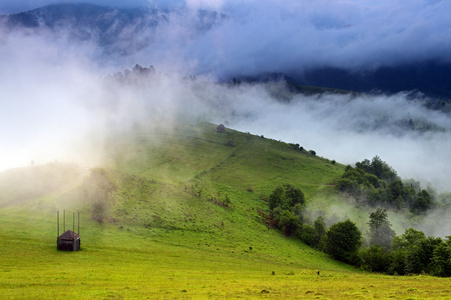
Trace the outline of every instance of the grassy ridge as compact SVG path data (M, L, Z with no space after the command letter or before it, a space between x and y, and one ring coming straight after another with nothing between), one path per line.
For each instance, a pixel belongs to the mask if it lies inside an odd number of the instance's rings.
M142 130L109 146L106 164L91 170L89 176L81 177L82 171L72 166L53 164L18 170L16 176L0 175L0 192L0 299L19 298L42 299L70 297L90 299L153 298L157 299L192 298L198 299L237 298L255 299L268 298L351 298L360 297L403 298L409 297L436 298L449 296L449 280L426 277L390 277L363 273L349 266L332 260L327 256L264 226L257 211L267 209L266 196L279 183L290 183L299 187L306 193L307 200L320 207L336 201L330 184L340 175L344 167L306 152L295 151L290 145L227 129L226 133L216 133L216 125L203 123L199 125L181 125L171 129ZM72 228L71 211L81 210L81 251L73 253L56 251L56 210L68 209L66 228ZM21 174L35 172L34 181ZM232 204L223 205L227 196ZM37 190L35 182L41 182Z

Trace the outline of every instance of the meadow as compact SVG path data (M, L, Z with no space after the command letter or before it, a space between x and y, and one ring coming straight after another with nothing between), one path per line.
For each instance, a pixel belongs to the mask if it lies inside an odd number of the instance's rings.
M344 171L344 166L304 151L296 150L289 144L227 129L226 133L216 133L214 124L202 124L142 132L121 140L121 144L108 148L105 162L86 172L77 167L54 163L44 166L35 166L0 175L0 299L7 299L171 299L345 299L365 298L396 299L451 299L451 280L427 276L389 276L366 272L333 260L327 255L264 225L258 212L267 210L266 197L277 184L290 183L300 187L312 207L322 208L347 202L333 193L333 181ZM72 229L72 212L80 211L81 250L76 252L56 251L57 228L56 211L66 210L66 229ZM226 196L231 202L225 205ZM60 217L60 234L63 231Z

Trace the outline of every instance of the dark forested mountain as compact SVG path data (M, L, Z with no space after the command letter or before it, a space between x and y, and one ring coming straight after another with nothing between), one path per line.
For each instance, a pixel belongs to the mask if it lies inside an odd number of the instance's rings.
M165 9L159 9L146 7L123 8L106 7L88 4L55 4L24 12L0 17L0 23L11 32L21 28L33 33L43 32L52 33L59 38L65 38L72 42L89 42L99 47L101 55L110 54L125 56L132 55L147 47L169 44L168 38L179 42L183 48L186 41L195 39L208 32L213 28L223 26L230 17L217 11L202 10L190 11L183 8ZM255 68L255 73L243 68L240 74L226 74L228 80L242 77L244 73L254 79L263 77L263 81L268 80L262 72L268 72L272 74L288 74L296 84L310 86L319 86L328 88L361 92L368 92L375 91L387 93L396 93L402 91L418 91L428 96L445 100L451 99L451 63L444 63L434 60L427 60L420 62L402 63L370 70L364 68L353 70L325 65L314 67L306 71L300 71L293 67L289 70L273 69L268 62L268 66ZM201 72L219 72L208 68L214 68L215 59L203 66L209 70L197 70ZM195 59L201 59L212 50L207 43L207 49ZM202 41L192 49L201 48L205 46ZM157 29L170 27L175 29L171 31ZM228 63L240 63L232 61Z
M299 84L310 85L361 92L376 91L390 93L396 93L402 91L417 91L432 97L451 99L451 64L434 61L425 61L418 63L413 63L387 67L381 67L372 71L351 71L338 68L326 67L313 69L297 75L293 76Z
M106 53L112 53L124 55L130 55L156 41L155 30L158 26L164 26L175 20L185 20L187 25L196 33L202 33L225 20L226 16L213 11L199 10L187 17L183 15L188 12L181 10L167 10L144 7L126 8L105 7L89 4L55 4L20 13L0 17L4 24L9 30L22 29L51 32L59 35L66 34L71 41L93 41L104 49Z

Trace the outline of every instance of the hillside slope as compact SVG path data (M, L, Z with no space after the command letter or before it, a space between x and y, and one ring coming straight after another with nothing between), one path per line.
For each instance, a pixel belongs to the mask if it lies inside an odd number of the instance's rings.
M258 212L267 209L266 198L275 185L288 182L304 190L308 203L314 206L337 204L331 184L343 171L344 167L288 144L228 129L222 133L216 132L216 124L201 123L194 125L186 124L168 128L138 130L132 135L113 138L106 147L104 163L89 170L58 163L13 170L0 174L0 256L0 298L45 298L65 297L80 298L233 298L259 299L263 297L287 299L305 297L353 298L364 295L383 297L444 297L449 281L421 279L434 286L433 293L414 288L419 282L407 278L399 281L394 288L392 278L377 275L367 276L359 270L331 259L325 254L314 250L300 242L265 226ZM81 211L81 251L71 253L56 251L56 210L67 220L65 224L60 220L60 230L77 228L77 221L71 218L72 212Z
M22 176L8 176L7 172L2 175L3 188L0 193L3 210L20 214L38 210L44 213L45 218L53 219L56 209L81 210L84 222L88 222L122 230L154 235L171 232L176 235L192 234L199 237L205 243L199 243L189 239L185 242L191 247L211 247L227 249L261 249L262 255L277 256L281 248L289 247L285 251L292 252L293 248L304 247L299 241L279 239L280 233L266 228L258 212L268 210L266 198L278 184L289 183L301 188L309 199L332 192L329 184L343 172L343 166L313 155L306 151L295 150L292 145L228 129L224 133L216 132L216 124L203 123L195 125L179 125L169 129L139 130L133 135L119 139L115 146L108 145L105 165L90 170L82 181L76 167L53 163L49 165L16 170L15 174L22 172ZM32 188L39 184L48 188L38 193ZM23 175L30 172L37 174L35 178ZM13 195L11 190L20 191Z

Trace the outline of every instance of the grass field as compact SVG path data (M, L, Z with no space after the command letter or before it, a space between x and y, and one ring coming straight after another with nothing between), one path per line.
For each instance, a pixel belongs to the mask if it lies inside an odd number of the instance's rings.
M261 241L240 239L228 241L208 233L173 230L146 230L136 227L126 231L113 228L109 225L100 225L88 219L82 218L82 250L77 252L62 252L56 250L55 220L48 220L51 216L34 216L23 212L1 211L2 228L0 234L1 245L0 282L0 298L5 299L23 298L32 299L81 298L88 299L211 299L226 298L263 299L348 299L363 298L424 299L451 298L451 280L424 276L399 277L365 273L329 259L325 254L317 252L296 241L285 238L272 231L261 233Z
M278 183L290 183L300 187L313 206L324 207L344 200L337 197L330 186L343 170L343 166L305 152L294 151L288 144L230 130L225 133L216 133L212 123L141 133L121 141L121 145L110 148L105 164L85 175L83 170L72 166L53 164L0 174L0 299L223 299L353 299L357 298L404 299L451 299L451 280L424 276L389 276L367 273L331 259L325 254L311 249L299 241L285 236L263 224L257 211L268 209L265 198ZM80 233L82 250L77 252L56 251L56 210L67 209L66 229L72 229L72 211L81 211ZM230 206L222 205L227 194L231 201ZM233 147L226 143L233 139Z

